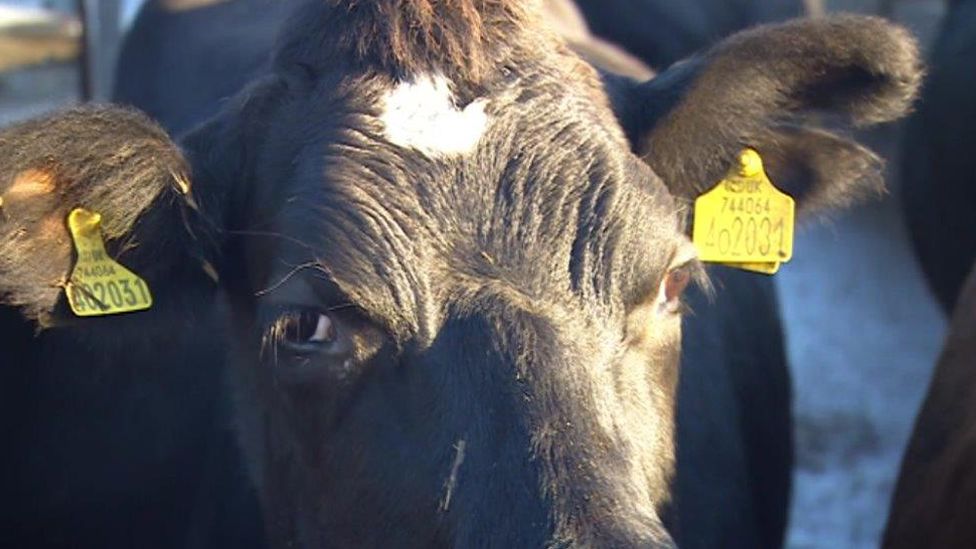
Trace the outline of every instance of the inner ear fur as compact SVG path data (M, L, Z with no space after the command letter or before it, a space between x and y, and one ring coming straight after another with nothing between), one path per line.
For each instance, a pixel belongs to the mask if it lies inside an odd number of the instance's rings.
M51 323L63 294L62 288L73 266L74 251L65 220L72 209L82 207L102 214L102 230L110 253L134 267L147 280L161 275L184 246L184 232L173 226L182 222L182 209L192 204L189 170L179 149L159 126L138 111L108 106L82 106L17 124L0 131L0 201L0 303L18 307L26 317L43 327ZM153 225L152 238L144 228Z
M618 80L612 99L637 152L661 176L675 194L689 200L709 189L726 173L743 147L756 148L765 159L771 180L798 198L801 211L840 205L882 189L881 160L869 150L835 132L844 126L859 127L895 120L907 114L917 94L923 74L917 42L905 29L879 18L847 15L816 19L804 19L778 25L762 26L735 35L700 56L678 63L653 80L621 91ZM838 121L831 130L816 127L819 120Z

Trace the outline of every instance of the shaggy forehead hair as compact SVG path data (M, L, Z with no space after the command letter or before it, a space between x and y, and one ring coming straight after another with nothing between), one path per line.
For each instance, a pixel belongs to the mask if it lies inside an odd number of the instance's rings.
M467 270L518 279L522 291L538 295L556 292L555 287L590 295L594 302L630 298L615 288L634 287L634 293L644 293L644 277L661 271L676 232L674 206L661 182L633 155L592 69L567 52L532 19L534 4L485 0L333 2L306 3L303 13L291 22L301 28L277 62L317 67L316 92L282 108L280 120L298 122L276 125L269 142L277 143L281 169L269 170L269 180L299 165L301 172L287 185L266 186L259 204L280 203L282 231L294 235L330 235L319 244L343 290L406 333L418 332L416 310L436 311L442 284L437 272ZM322 148L298 144L285 151L295 135L318 135ZM373 281L378 257L388 258L384 276ZM446 266L430 258L435 250L452 261ZM472 78L471 63L482 63L480 80ZM309 204L319 204L314 214L295 213ZM338 245L352 231L358 242ZM308 196L308 200L282 201L284 196ZM466 40L472 42L467 56L461 51ZM662 246L647 246L657 236ZM529 257L543 249L545 257ZM323 216L321 208L335 208Z
M465 80L476 82L515 48L526 34L525 30L539 20L539 0L310 0L298 9L287 32L282 33L283 42L279 44L279 56L312 68L321 68L322 61L333 64L337 61L375 67L387 73L405 76L451 67L466 76Z

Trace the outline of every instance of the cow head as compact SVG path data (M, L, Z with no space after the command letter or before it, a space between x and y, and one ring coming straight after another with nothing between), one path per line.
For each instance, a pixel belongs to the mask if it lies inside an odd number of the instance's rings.
M70 244L61 222L77 204L102 212L114 254L148 279L158 294L155 312L75 323L63 329L111 332L114 338L151 338L154 324L176 322L218 302L237 391L242 437L275 543L285 545L397 545L640 546L669 543L656 509L666 501L673 458L672 413L680 343L681 290L702 273L686 234L687 204L716 181L744 146L756 147L769 161L772 178L810 207L840 204L877 185L878 158L849 140L804 125L809 111L825 110L858 123L891 119L904 113L919 82L916 48L905 32L873 18L839 18L752 30L643 84L611 79L605 92L596 74L543 29L533 8L516 2L327 1L309 2L286 28L271 71L182 141L182 153L141 115L111 108L82 108L16 126L0 135L4 218L0 219L0 294L43 327L67 322L58 285L70 271Z

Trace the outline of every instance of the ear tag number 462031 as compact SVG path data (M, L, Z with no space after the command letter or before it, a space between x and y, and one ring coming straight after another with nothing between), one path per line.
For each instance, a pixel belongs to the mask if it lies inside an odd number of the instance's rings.
M152 296L148 286L144 280L111 258L106 251L100 227L101 215L78 207L69 214L68 225L77 254L77 260L66 287L67 298L71 309L77 316L86 317L111 315L146 310L152 307Z
M693 240L701 260L766 274L776 274L781 264L792 259L795 216L795 201L775 187L765 173L761 158L755 150L747 149L740 154L739 165L730 170L729 174L712 189L699 197L695 204Z

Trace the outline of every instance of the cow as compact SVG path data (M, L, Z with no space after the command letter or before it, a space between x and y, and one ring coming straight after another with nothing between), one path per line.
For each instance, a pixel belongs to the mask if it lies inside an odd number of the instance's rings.
M734 32L757 24L780 21L805 15L808 11L804 0L688 0L680 2L668 0L576 0L594 34L621 46L655 69L661 69L711 45Z
M684 513L671 512L669 527L675 532L680 528L683 545L710 547L718 540L739 539L744 547L779 547L784 536L789 502L792 461L791 388L778 318L778 306L771 282L728 269L716 268L712 278L727 291L711 302L695 289L689 299L694 308L723 319L709 324L701 337L724 341L723 350L691 349L679 385L677 428L680 441L676 482ZM226 88L240 87L261 60L241 61L241 50L212 47L217 38L212 34L204 38L209 47L202 49L190 39L172 47L169 36L192 36L220 21L235 39L237 30L226 24L240 17L260 18L267 25L275 25L282 12L277 10L270 19L262 6L240 1L221 2L190 12L165 3L150 3L144 8L127 38L118 73L119 93L116 99L150 112L170 131L199 122L192 114L187 121L182 113L199 113L204 104L215 110L222 96L213 92L211 66L252 68L220 75ZM591 36L577 9L568 1L550 0L544 3L546 18L576 51L605 70L646 78L650 71L636 62ZM177 81L195 91L192 103L180 89L171 95L166 89ZM757 310L763 313L743 331L738 318L755 315ZM684 331L702 332L696 317L689 317ZM739 476L728 475L729 456L733 456ZM254 51L254 39L268 39L268 33L251 35L252 44L244 55ZM742 410L732 422L726 410ZM726 489L716 490L718 481L726 484ZM224 16L229 9L237 16Z
M266 68L278 29L300 0L151 0L143 5L121 45L112 95L112 102L135 106L161 123L169 133L180 135L215 112L220 104L242 88ZM574 49L588 60L615 73L646 80L653 74L648 66L619 48L591 34L579 10L571 0L544 0L546 19Z
M134 105L161 122L167 131L179 135L215 111L219 103L234 94L264 68L279 26L300 0L150 0L144 4L123 41L112 94L113 102ZM587 60L614 73L645 80L652 76L651 67L663 68L733 32L763 22L782 20L805 13L801 0L738 0L734 2L701 1L677 3L646 0L636 3L620 0L544 0L545 13L553 27ZM225 52L227 42L237 45L231 55L205 55L201 52Z
M175 283L170 292L155 289L158 310L129 318L66 324L64 328L40 330L33 313L24 314L7 303L29 306L10 284L33 270L43 278L57 260L27 246L37 233L20 233L23 217L6 217L17 209L41 222L44 210L32 210L31 197L45 188L45 179L6 182L0 195L0 224L2 235L0 330L3 334L0 349L0 430L5 450L0 453L0 530L5 546L29 548L80 547L124 548L220 547L265 548L260 511L237 446L222 372L223 348L214 315L203 304L212 301L211 292L165 266L158 275ZM103 151L108 139L123 167L115 199L131 204L156 192L144 179L153 173L148 161L137 167L139 155L163 163L175 161L177 152L167 150L166 135L141 118L109 128L90 120L96 114L89 109L84 116L63 115L57 124L74 123L69 139L87 140L90 152ZM19 129L3 130L4 161L15 161ZM107 205L60 187L58 201ZM87 168L110 175L112 161L104 157L85 161ZM66 244L55 222L52 245ZM105 121L119 120L117 112L105 112ZM118 224L120 209L105 219ZM45 139L60 139L52 132Z
M689 301L695 310L722 320L702 323L694 316L687 318L684 330L702 338L723 341L721 352L716 347L688 349L680 381L677 411L678 448L675 501L680 500L683 512L668 511L669 528L676 533L680 528L683 545L709 547L721 540L738 539L743 547L780 547L785 532L792 471L791 389L778 316L778 305L771 281L717 267L712 274L714 282L727 290L711 301L693 288ZM116 99L155 114L166 129L177 127L189 126L181 113L198 113L205 104L215 110L222 96L212 93L210 66L257 67L261 61L241 62L241 50L212 47L217 38L211 34L204 41L211 47L197 50L190 39L171 47L167 36L193 36L202 27L213 27L227 9L274 24L277 19L264 17L265 11L247 2L222 2L194 12L176 10L168 3L146 5L125 43L117 81L124 93ZM607 71L647 78L649 71L591 36L572 2L551 0L544 3L546 19L577 52ZM186 104L186 93L169 94L166 86L178 81L195 90L196 101ZM250 71L219 74L230 81L220 85L242 87ZM741 474L729 475L730 459ZM743 329L742 317L756 318ZM727 410L740 410L738 417L729 416Z
M670 546L662 515L668 514L680 543L683 527L707 513L746 517L741 544L758 539L750 509L727 506L686 510L681 494L669 511L674 450L674 404L679 362L720 357L732 366L745 360L725 353L754 344L742 319L697 311L682 349L682 291L703 273L685 233L689 202L718 181L746 145L760 151L774 180L797 199L804 214L842 205L880 189L879 159L857 143L809 125L803 113L823 109L861 125L899 118L909 106L920 79L916 47L907 32L877 19L850 16L747 31L645 83L599 77L543 28L533 3L381 0L367 3L316 0L302 5L284 29L267 71L176 144L144 115L117 107L82 107L18 125L0 133L4 216L0 231L0 294L16 318L69 354L132 364L151 358L198 375L227 368L233 381L240 443L261 500L269 539L275 546L471 545ZM150 311L103 319L76 319L64 307L73 256L63 220L76 205L100 213L111 254L147 281L156 297ZM714 493L764 474L741 463L741 446ZM745 409L724 409L712 417L739 432ZM744 294L727 297L741 311L765 296ZM222 359L190 360L198 345L213 348ZM698 410L720 405L717 400L692 403ZM719 343L734 334L743 336L729 348Z
M976 543L976 446L976 380L974 376L976 358L976 269L972 269L958 298L947 338L903 459L883 540L883 547L891 549L926 547L973 547Z
M970 138L976 118L976 80L971 61L976 52L976 33L972 30L976 17L976 2L969 0L951 1L932 51L929 74L916 111L907 121L901 145L902 151L900 166L901 206L916 257L928 283L944 313L951 313L972 261L976 258L976 226L972 221L972 209L976 204L976 190L971 182L976 171L976 160Z
M722 320L703 323L693 316L686 319L685 331L724 342L720 353L713 348L687 350L678 391L676 427L679 441L674 499L684 511L667 510L668 527L681 538L683 545L708 547L736 538L743 547L778 547L782 543L787 521L792 471L791 389L775 292L771 281L717 267L712 274L714 282L727 290L710 302L694 288L688 301L705 316L714 316ZM243 61L239 58L260 50L254 44L272 40L266 29L279 24L285 10L268 11L260 0L210 1L191 11L170 1L150 3L144 7L126 41L118 71L116 100L136 106L153 115L167 130L178 132L199 121L200 113L215 110L228 90L242 87L264 58ZM544 5L546 19L578 54L605 70L647 80L650 70L591 35L577 8L567 0L547 0ZM250 32L248 49L219 48L219 34L209 33L200 44L191 39L204 28L226 28L233 43L240 33L232 24L243 17L264 22L263 32ZM169 36L189 37L174 47ZM742 330L741 317L756 318ZM211 67L229 67L237 70L215 72ZM729 475L730 460L740 475ZM213 81L215 74L221 78L219 93ZM739 416L728 415L727 410L740 410ZM182 83L172 94L167 88ZM192 101L185 89L192 90Z
M278 28L297 3L297 0L211 0L200 5L188 5L170 0L151 0L142 6L121 44L112 93L112 102L136 106L161 123L168 132L179 135L213 114L222 102L234 95L266 67Z

